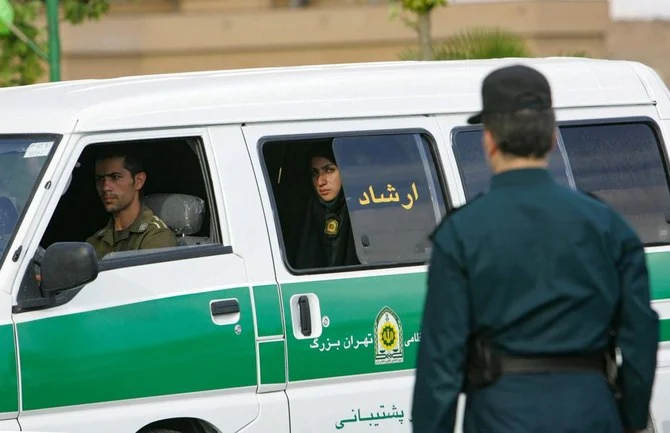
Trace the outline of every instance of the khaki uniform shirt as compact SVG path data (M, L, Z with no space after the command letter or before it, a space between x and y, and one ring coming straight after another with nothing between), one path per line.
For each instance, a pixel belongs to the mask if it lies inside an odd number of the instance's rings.
M114 231L114 219L111 218L106 227L97 232L86 240L93 246L97 254L99 260L109 253L123 251L158 248L173 247L177 245L176 238L174 234L164 222L154 214L147 206L143 205L141 209L140 214L130 227L122 231Z

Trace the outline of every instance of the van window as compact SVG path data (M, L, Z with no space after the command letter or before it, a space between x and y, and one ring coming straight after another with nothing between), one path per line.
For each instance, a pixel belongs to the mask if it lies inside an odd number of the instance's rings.
M332 144L340 167L353 227L355 243L359 258L363 264L414 262L428 261L430 254L430 243L427 236L440 220L445 211L444 195L441 189L428 139L420 134L391 134L335 138Z
M397 265L426 262L430 256L429 235L447 210L431 139L418 133L376 133L267 141L262 144L266 173L271 186L281 232L281 238L285 262L291 271L304 272L307 268L312 272L357 269L363 266ZM330 202L320 201L314 178L310 174L312 157L316 149L326 148L332 151L342 189L349 227L348 240L334 241L324 234L330 230L326 213ZM326 265L324 260L300 260L307 248L315 248L316 255L329 248L344 248L354 256L350 259L340 260L334 265ZM333 247L332 242L346 242L351 248ZM310 236L315 239L308 245L303 241ZM316 218L316 228L311 228ZM338 231L336 223L332 229Z
M87 146L79 157L77 166L73 171L69 186L61 198L39 245L45 249L55 242L72 241L83 242L106 227L113 216L105 210L96 188L95 163L97 154L106 149L113 148L124 153L129 152L140 160L147 178L140 194L141 202L160 218L175 235L176 245L171 247L132 251L112 252L101 259L101 266L110 268L131 265L133 261L152 262L151 253L158 252L165 261L167 252L175 251L169 259L179 258L180 254L195 248L220 244L215 207L202 143L198 137L151 139L134 141L97 143ZM116 264L109 265L110 260Z
M13 136L0 136L0 259L4 256L5 249L16 229L24 209L30 201L32 195L36 189L44 168L55 149L60 136L51 135Z
M465 191L466 200L470 200L487 190L492 176L492 172L486 161L482 145L482 137L483 131L480 127L470 128L455 130L453 137L453 148ZM570 173L566 166L564 153L560 141L549 156L549 168L557 182L567 186L571 185Z
M670 242L670 225L667 220L670 209L670 192L668 188L668 180L657 134L651 125L645 122L559 126L560 130L574 176L577 188L592 193L611 205L627 219L637 231L642 240L647 244Z

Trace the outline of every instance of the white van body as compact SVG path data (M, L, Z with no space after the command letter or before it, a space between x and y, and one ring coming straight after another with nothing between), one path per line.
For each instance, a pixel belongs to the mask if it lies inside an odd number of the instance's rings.
M599 194L629 217L647 244L655 308L663 321L650 431L670 433L670 227L665 216L670 204L667 145L670 141L670 93L654 70L635 62L564 58L437 62L396 62L171 74L41 84L0 90L0 174L0 195L7 198L5 233L0 235L0 429L78 433L353 432L382 428L386 433L411 431L411 392L430 245L425 239L448 209L464 205L486 182L486 168L477 153L479 128L466 125L466 118L481 108L480 90L483 77L497 67L514 63L529 64L544 73L551 83L560 132L557 168L568 184ZM66 275L48 277L47 262L60 263L53 253L58 242L82 242L107 221L95 192L89 148L123 141L157 157L147 182L157 179L147 194L169 194L184 201L183 219L161 215L182 239L178 247L102 259L92 277L56 295L31 289L32 257L46 247L42 284L79 278L85 266ZM298 196L282 186L292 160L281 155L314 138L331 140L343 167L344 184L361 267L299 271L289 264L287 225ZM392 316L396 333L391 343L379 340L381 318ZM396 355L384 358L385 343Z

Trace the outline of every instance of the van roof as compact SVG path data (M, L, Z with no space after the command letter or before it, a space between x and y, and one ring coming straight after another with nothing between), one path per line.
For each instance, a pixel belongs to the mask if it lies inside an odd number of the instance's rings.
M557 58L510 58L490 60L381 62L163 74L103 79L91 79L39 84L0 89L0 133L22 133L41 132L60 133L202 125L398 115L418 115L428 113L461 113L465 116L481 108L480 88L483 77L493 69L512 63L522 63L535 67L546 75L552 86L556 108L612 105L653 104L636 70L636 62L561 57Z

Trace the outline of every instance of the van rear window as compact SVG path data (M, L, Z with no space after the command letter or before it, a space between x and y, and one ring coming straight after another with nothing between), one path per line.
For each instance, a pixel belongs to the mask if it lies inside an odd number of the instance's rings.
M482 145L482 138L483 132L481 127L469 127L453 132L453 148L464 187L466 200L470 200L487 190L492 174L486 161ZM566 166L565 160L560 141L550 155L549 164L550 170L558 182L565 185L571 185L570 174Z
M593 194L609 204L626 218L646 245L665 244L670 243L670 192L666 165L659 136L652 124L647 121L635 121L617 120L606 123L594 123L584 122L565 124L558 123L558 143L550 158L550 168L558 182ZM456 130L453 134L453 148L465 190L467 201L479 194L486 191L491 177L491 172L486 162L481 143L482 127L468 127Z
M670 209L670 193L668 187L668 178L658 136L651 124L644 122L561 126L560 129L577 187L582 190L592 193L608 203L626 218L646 244L666 243L670 242L670 225L668 221Z

